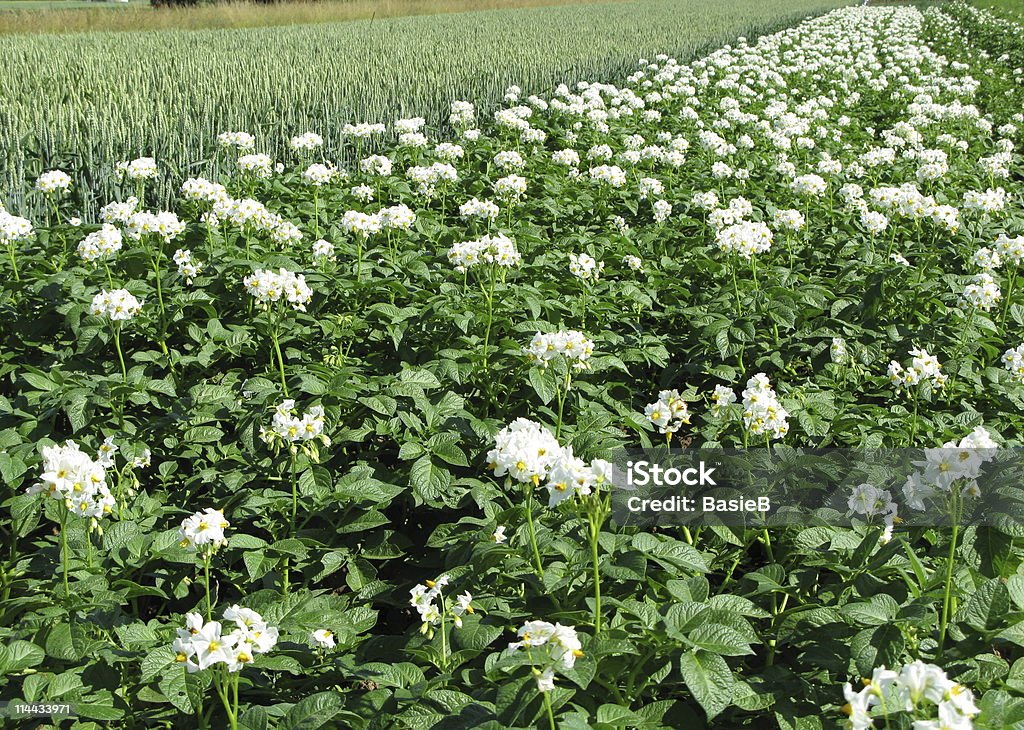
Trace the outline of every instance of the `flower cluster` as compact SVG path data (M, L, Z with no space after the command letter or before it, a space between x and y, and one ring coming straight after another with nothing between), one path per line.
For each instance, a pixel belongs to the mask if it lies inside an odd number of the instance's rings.
M362 123L354 124L348 123L343 126L342 130L342 134L353 137L357 139L367 139L374 136L383 135L386 131L386 125L378 123Z
M552 333L536 333L524 351L530 361L537 363L546 368L550 362L560 356L576 370L585 370L588 366L587 361L593 353L595 344L581 332L574 330L565 330Z
M302 176L303 180L308 184L318 187L326 185L344 175L338 169L331 165L327 165L319 163L315 163L310 165L303 171Z
M312 253L315 259L332 260L335 258L335 249L333 244L324 239L319 239L312 244Z
M908 722L913 719L913 730L969 730L973 725L972 720L980 713L971 690L950 679L941 667L918 660L895 671L886 669L884 665L874 669L871 678L863 680L863 687L856 693L849 682L844 685L843 692L847 703L842 709L849 717L848 725L853 730L867 730L874 727L875 718L883 718L887 725L906 713Z
M966 210L976 211L985 214L992 214L1002 211L1006 204L1008 196L1006 192L1002 187L994 188L990 188L983 191L968 191L964 194L963 207Z
M996 240L993 245L996 252L1003 262L1008 262L1014 265L1020 265L1024 260L1024 236L1018 236L1011 238L1005 234L1001 234Z
M777 439L783 438L789 432L788 413L779 400L765 373L758 373L749 379L742 394L743 402L743 419L748 432L753 435Z
M123 238L120 229L110 223L104 223L99 230L87 235L78 245L78 253L82 260L89 263L102 259L113 257L123 246Z
M545 621L534 620L525 622L518 632L519 641L510 643L506 651L510 654L525 648L529 653L539 692L551 692L554 688L555 672L571 670L578 658L583 656L582 646L575 628L557 623L553 624Z
M726 254L737 253L742 259L750 260L754 254L766 252L770 249L773 241L773 234L765 223L752 221L745 221L725 227L718 231L716 235L716 244Z
M657 401L646 405L644 412L649 421L658 428L660 433L670 436L680 429L682 425L690 423L690 416L687 403L682 398L677 389L660 391Z
M28 219L10 214L0 206L0 243L7 245L24 242L28 240L32 237L34 232L32 224Z
M285 300L297 311L306 311L306 304L312 299L312 290L306 283L303 275L295 273L281 267L277 272L271 270L259 269L252 274L244 278L243 283L247 290L261 306L268 307L273 303Z
M182 521L179 528L179 544L182 548L207 552L212 552L227 543L225 531L231 527L222 510L215 510L210 507L204 510L193 514Z
M510 175L497 180L494 185L495 194L500 198L506 201L516 201L526 193L528 186L527 178L517 175Z
M913 348L910 352L912 358L910 367L904 368L898 361L892 360L888 367L888 375L891 382L896 388L898 392L904 388L908 389L924 382L930 382L935 388L942 388L947 380L947 376L941 372L941 365L936 357L921 348Z
M139 181L144 181L154 178L159 174L155 159L150 157L144 157L129 161L123 161L116 164L115 171L117 177L122 180Z
M721 385L716 385L710 397L711 403L711 411L713 416L718 417L724 412L733 404L737 402L737 398L736 394L731 388Z
M55 194L64 195L70 190L72 183L71 177L65 172L58 170L53 170L42 173L35 182L35 189L47 195L53 195Z
M459 211L460 216L467 218L478 218L488 220L496 218L500 211L499 207L490 200L480 200L474 197L460 206Z
M474 613L471 603L473 599L471 594L467 591L457 597L455 601L451 603L443 596L442 591L449 584L448 576L442 575L435 581L428 580L423 584L419 584L410 590L410 605L416 609L422 621L421 632L429 633L433 627L450 616L455 628L461 628L463 624L462 615Z
M904 497L911 508L920 511L927 509L927 501L939 495L952 493L955 483L963 494L978 496L980 491L977 480L985 463L991 460L998 445L986 428L979 426L959 441L948 441L941 448L924 449L924 459L912 462L920 469L908 477L903 487Z
M43 447L42 452L43 459L41 480L27 489L30 494L41 493L62 501L70 514L91 518L92 522L111 513L115 502L106 481L106 470L102 459L94 460L85 453L75 441L68 441L62 446L58 445Z
M100 209L100 219L103 223L120 224L126 224L134 213L138 211L139 205L138 197L131 196L125 201L121 202L117 201L109 203Z
M261 153L254 153L240 156L236 162L238 169L244 174L263 179L270 178L274 173L276 168L273 159L268 155Z
M324 140L320 135L310 131L293 137L289 141L289 146L293 151L300 152L308 152L316 149L320 147L324 144Z
M586 253L569 254L569 268L571 273L575 276L585 281L597 281L604 268L604 262L599 262L593 257Z
M627 178L625 172L618 166L601 165L589 169L589 174L592 180L606 184L614 188L620 188L624 186Z
M188 284L192 284L193 280L201 274L204 268L203 263L193 258L192 252L187 249L179 249L174 252L173 259L178 267L179 274L185 279Z
M852 491L848 499L848 507L850 512L868 518L880 517L885 527L881 541L886 542L890 539L899 508L894 502L890 492L879 488L869 483L863 483L856 486Z
M1010 372L1013 379L1020 383L1024 383L1024 343L1015 348L1011 348L1005 351L1001 358L1005 368Z
M554 508L564 501L576 496L586 497L592 494L595 489L603 485L612 483L613 475L612 463L602 459L593 459L589 464L574 454L571 445L559 449L550 465L547 480L544 486L549 492L549 508Z
M495 438L495 447L488 452L487 459L490 468L497 477L508 476L521 483L533 482L536 487L546 477L553 462L561 451L561 447L552 433L542 425L524 418L519 418L499 431Z
M228 672L238 672L254 661L256 655L267 653L277 644L279 633L277 628L269 625L258 612L234 604L223 612L223 622L213 621L205 622L199 613L186 614L186 627L177 630L177 637L172 645L176 662L184 664L189 673L201 671L219 664L224 664ZM228 624L232 630L226 633L224 624Z
M979 310L988 311L999 302L1002 296L1001 291L993 276L986 271L973 276L971 282L965 288L963 295L964 302L969 306Z
M497 477L508 476L521 483L531 483L536 487L546 480L545 487L549 493L549 507L553 508L562 502L576 495L585 496L591 495L596 487L613 482L612 464L602 459L594 459L588 464L574 454L571 447L563 447L545 426L520 417L501 430L495 437L495 447L488 452L487 458L489 467Z
M158 235L168 242L181 235L186 230L186 225L174 212L164 211L154 213L146 211L139 211L131 214L125 224L125 234L131 239L137 241L148 235Z
M368 214L363 212L350 210L344 213L340 222L341 228L347 233L354 234L365 237L381 232L382 227L382 222L380 216L376 214Z
M318 440L326 446L330 444L330 439L325 433L325 416L323 407L318 405L309 407L305 413L298 417L294 399L286 399L276 406L270 428L263 427L260 432L260 438L265 442L272 445L283 443L291 445L300 442L307 442Z
M449 262L460 272L465 272L477 266L492 264L507 268L511 268L520 264L522 258L513 240L502 234L484 235L481 239L454 243L447 254Z
M252 150L255 146L255 138L249 133L242 131L227 131L218 134L216 140L219 146L223 148L234 148L244 151Z
M425 167L421 166L410 167L406 171L406 176L417 185L417 190L420 195L429 199L436 194L438 186L458 180L458 172L453 166L447 163L438 162Z
M453 101L450 108L449 122L456 127L465 127L472 126L475 122L475 106L470 102L458 100L460 101Z
M103 290L94 296L90 308L90 312L93 316L102 317L117 322L130 320L140 312L142 307L142 302L125 289L116 289L111 291Z

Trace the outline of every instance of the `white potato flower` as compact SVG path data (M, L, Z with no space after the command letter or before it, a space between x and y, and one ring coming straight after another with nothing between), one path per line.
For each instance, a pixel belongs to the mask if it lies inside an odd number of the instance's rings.
M117 322L128 321L137 315L141 310L143 303L139 300L126 289L116 289L108 291L103 290L94 296L90 308L90 314Z

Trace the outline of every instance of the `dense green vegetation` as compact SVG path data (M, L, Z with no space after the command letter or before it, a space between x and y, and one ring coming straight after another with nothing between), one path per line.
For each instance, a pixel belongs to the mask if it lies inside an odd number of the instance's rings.
M643 0L627 3L569 6L248 30L0 37L0 58L7 70L0 82L0 147L8 151L0 161L0 198L15 209L35 210L23 197L26 180L51 167L74 169L86 211L113 194L112 167L115 161L144 155L155 156L177 176L210 171L211 141L221 130L242 129L259 134L267 146L261 150L278 156L283 135L295 129L316 129L342 153L341 126L352 121L386 122L401 115L421 115L433 126L443 119L451 100L470 97L484 109L500 100L506 86L515 83L527 90L546 88L557 82L589 78L616 79L642 56L665 51L683 58L738 34L778 26L783 18L837 4L824 0L770 0L753 5L745 0Z

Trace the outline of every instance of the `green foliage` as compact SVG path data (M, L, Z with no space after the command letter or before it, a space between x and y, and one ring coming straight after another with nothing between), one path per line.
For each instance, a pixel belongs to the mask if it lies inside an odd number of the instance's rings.
M666 52L684 59L743 33L752 34L779 26L787 19L839 5L838 0L767 0L754 4L741 0L637 0L632 2L506 10L253 29L10 36L0 38L0 58L8 71L0 79L0 148L0 202L36 215L27 192L37 173L57 166L74 171L83 209L90 212L118 193L112 170L114 162L141 156L156 156L179 178L223 171L225 159L211 142L220 131L242 129L258 134L269 146L261 150L278 157L285 151L286 135L313 127L326 137L340 156L351 158L354 151L342 143L341 128L345 123L387 121L400 116L425 116L433 127L445 124L451 100L470 99L486 108L500 100L506 87L515 83L528 90L544 90L559 82L590 78L611 79L631 70L638 56ZM169 200L174 188L161 186L160 199Z
M481 139L465 140L458 181L428 197L417 193L404 171L436 160L434 150L383 143L395 170L378 178L358 169L313 191L301 174L316 154L282 154L286 169L265 179L227 172L219 178L232 198L255 198L303 232L302 242L283 242L236 224L201 225L202 204L176 202L186 229L171 242L149 235L99 266L79 259L76 246L99 226L69 224L78 203L57 201L37 222L35 238L11 245L0 287L0 472L4 488L0 534L0 701L70 703L79 718L54 721L74 728L229 727L211 671L188 672L172 645L186 613L245 605L281 631L278 644L238 673L238 727L254 730L333 727L822 728L839 724L845 682L919 660L937 663L978 697L977 727L1014 727L1024 722L1024 574L1019 529L970 526L961 532L896 524L890 540L878 526L636 528L607 518L602 491L548 508L548 489L495 476L487 458L497 432L518 417L541 421L580 457L599 458L624 445L750 446L738 404L718 416L709 396L716 385L738 390L757 372L768 373L790 420L784 446L868 448L946 444L982 424L1011 448L1020 444L1024 387L998 360L1020 341L1024 295L1000 269L1003 302L990 311L972 311L962 298L975 250L1024 225L1017 206L988 216L963 207L957 233L895 213L885 234L871 236L833 189L810 199L795 197L766 137L729 158L756 171L748 181L710 176L714 161L680 95L651 102L663 116L622 115L606 134L555 111L530 116L547 137L535 145L481 116ZM97 524L65 514L64 502L27 491L41 478L41 449L72 438L94 456L109 436L120 449L106 475L116 504ZM950 32L948 15L911 16L913 29L979 83L973 96L996 130L1020 112L1022 95L1010 69ZM643 135L651 143L667 130L691 142L685 165L638 162L620 189L573 177L550 153ZM712 191L726 203L744 195L758 220L800 205L810 224L806 231L782 233L749 264L724 255L693 193ZM879 131L904 127L920 88L896 85L832 99L851 117L838 138L822 135L820 146L848 164L879 143ZM968 146L929 192L950 206L993 183L976 166L998 143L967 114L921 126L929 146L948 133ZM506 651L523 623L539 619L577 627L580 652L540 694L532 650ZM515 149L523 154L529 193L488 222L459 216L461 202L493 196L496 153ZM484 276L456 271L447 257L452 246L488 233L514 238L522 263ZM255 304L242 282L256 269L302 271L313 294L304 310ZM303 411L322 406L327 442L302 440L293 452L260 438L285 397ZM523 353L535 332L582 330L595 348L580 371L557 359L544 370ZM917 346L929 348L949 375L945 386L896 393L885 366ZM424 623L410 604L410 590L445 575L449 597L470 590L472 609L445 624ZM180 521L205 507L221 509L231 528L209 563L181 544ZM368 213L402 202L416 210L411 228L361 237L342 226L346 212ZM677 389L693 420L667 440L643 413L664 389ZM121 286L143 301L139 315L115 327L89 312L94 295ZM833 93L844 68L808 75L802 67L783 69L794 103ZM861 179L866 188L916 180L915 156L898 156ZM649 174L662 180L674 214L657 222L637 186ZM569 274L569 255L585 252L607 265L595 281ZM943 75L953 67L921 52L898 56L914 73ZM700 91L709 119L728 107L729 83ZM170 260L179 246L204 265L191 283ZM334 260L313 256L314 231L334 245ZM163 200L153 187L125 185L151 208ZM820 152L793 151L802 171L816 169ZM888 64L890 36L881 33L869 50ZM335 648L314 647L310 634L330 629ZM1005 188L1024 193L1017 156ZM835 337L845 338L849 359L829 357ZM357 183L373 188L374 203L352 194ZM931 90L949 105L964 89ZM890 249L915 262L908 268L890 259Z

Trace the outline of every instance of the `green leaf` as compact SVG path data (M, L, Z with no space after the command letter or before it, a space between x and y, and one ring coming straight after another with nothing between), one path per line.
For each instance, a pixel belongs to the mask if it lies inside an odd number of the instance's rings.
M1010 605L1009 595L1006 585L999 579L994 579L985 583L975 591L957 617L979 632L988 632L997 630L1004 624Z
M82 625L76 622L56 625L50 632L46 640L46 655L59 659L70 661L77 661L83 658L92 642L88 638Z
M165 669L158 683L158 687L171 704L185 714L193 715L202 704L204 688L198 674L189 673L183 663L174 662Z
M169 645L163 645L155 648L147 653L142 660L141 665L141 676L140 678L142 682L149 682L160 674L165 667L175 662L175 654Z
M228 539L227 547L235 549L252 550L257 550L267 546L267 542L261 538L243 533L232 534Z
M738 632L730 627L719 624L703 624L696 628L687 635L687 640L698 648L725 656L740 656L754 653L746 639Z
M47 392L56 390L60 387L54 381L40 374L28 372L22 374L22 377L32 386L38 390Z
M842 607L841 612L851 623L869 626L875 626L887 623L894 619L899 607L895 600L884 594L873 596L870 601L859 602L848 604Z
M0 645L0 674L8 674L21 671L25 669L39 665L45 658L46 654L41 648L31 642L20 640L16 640L4 645Z
M641 720L635 713L628 709L619 705L607 704L603 704L598 709L596 715L598 723L608 724L620 727L635 727Z
M680 669L684 680L689 691L705 711L709 720L721 713L731 702L734 678L726 662L721 656L707 651L696 650L682 654L680 661Z
M458 434L449 432L435 435L428 440L427 445L433 455L451 465L468 467L469 463L464 451L457 444L460 439Z
M433 373L425 369L413 368L406 368L401 371L399 375L399 379L402 383L419 385L424 388L431 388L440 387L441 383Z
M276 560L266 555L265 551L261 550L254 550L244 553L243 559L250 581L254 582L259 580L275 566Z
M277 654L279 655L262 655L257 658L253 665L260 669L271 671L285 671L295 675L300 675L303 671L302 665L293 657Z
M903 652L905 648L905 639L899 628L892 624L886 624L875 628L865 629L855 635L851 641L851 654L856 665L858 673L862 676L870 676L874 668L883 664L888 667L898 666L901 662Z
M375 684L397 688L409 688L426 682L423 670L411 662L402 662L395 664L388 664L380 662L372 662L361 665L356 671L356 675L372 680Z
M315 694L305 698L292 707L284 717L281 726L293 730L317 730L327 725L343 710L344 701L340 693L327 691Z
M543 404L547 405L555 399L557 393L557 389L554 376L548 368L532 367L528 373L528 378L531 385L536 393L540 398Z
M84 700L79 700L72 703L72 708L76 714L84 718L101 721L113 721L122 718L125 714L124 710L116 705L117 699L108 689L103 691L90 693Z
M433 464L429 455L424 455L414 462L410 471L410 483L420 501L430 504L436 504L451 484L451 474L445 469Z

